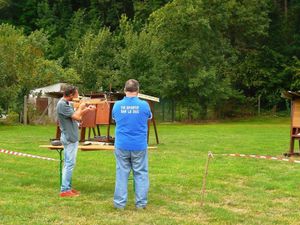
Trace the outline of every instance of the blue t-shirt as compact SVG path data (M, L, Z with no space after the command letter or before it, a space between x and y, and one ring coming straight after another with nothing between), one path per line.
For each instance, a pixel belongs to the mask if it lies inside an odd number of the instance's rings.
M124 150L134 151L141 150L146 150L147 148L148 119L151 119L152 117L151 111L149 105L146 101L141 100L137 97L124 97L121 101L117 101L114 105L112 112L112 116L116 123L115 138L115 147Z

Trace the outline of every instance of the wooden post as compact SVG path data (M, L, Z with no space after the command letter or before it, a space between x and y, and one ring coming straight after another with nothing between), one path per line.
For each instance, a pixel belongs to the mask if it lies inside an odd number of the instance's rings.
M175 120L175 100L173 99L171 100L172 104L172 122L176 121Z
M25 94L24 99L24 106L23 111L24 109L23 120L23 124L26 125L27 125L27 110L28 112L27 107L27 97Z
M108 124L107 129L107 137L106 142L109 143L111 141L110 136L110 126L112 123L112 111L114 104L115 103L111 101L110 103L109 101L109 110L108 108L109 112L109 117L108 122L109 120Z
M209 151L208 153L208 157L206 162L205 171L203 178L202 187L201 198L201 202L200 203L202 207L204 203L204 196L206 188L206 180L208 173L208 169L210 158L213 158L213 156L212 152Z
M287 0L284 0L284 11L285 19L287 19L288 9L288 4Z
M259 94L258 97L258 116L260 116L261 108L261 94Z
M148 102L148 103L150 107L152 115L152 119L151 119L153 124L156 138L156 143L159 144L159 142L157 130L155 119L154 114L154 106L153 102L149 101ZM148 119L148 143L149 141L149 134L150 126L150 122Z
M163 98L161 101L162 105L161 103L162 109L162 121L165 121L165 110L164 106L165 106Z

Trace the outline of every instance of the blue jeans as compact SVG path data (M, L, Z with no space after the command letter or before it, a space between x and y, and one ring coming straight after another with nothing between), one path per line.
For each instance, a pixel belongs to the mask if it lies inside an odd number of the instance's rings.
M78 148L78 142L73 143L66 140L65 136L62 133L61 135L61 141L64 146L64 165L62 177L62 181L61 192L65 192L66 191L71 190L72 175L74 167L75 167L76 160Z
M133 170L133 174L135 183L135 204L137 208L144 207L147 205L147 197L149 188L148 165L148 150L136 151L128 151L117 149L115 149L116 167L116 178L114 198L114 206L117 208L123 208L126 206L127 198L127 189L128 179L131 169Z

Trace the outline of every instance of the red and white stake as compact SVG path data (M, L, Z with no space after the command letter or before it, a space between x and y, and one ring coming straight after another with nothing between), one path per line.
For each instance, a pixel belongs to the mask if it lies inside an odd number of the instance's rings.
M34 155L23 153L11 151L3 149L0 149L0 153L9 154L9 155L22 156L27 157L40 159L44 160L53 161L59 161L59 160L51 158L45 157Z
M300 160L288 159L289 158L280 157L266 156L262 155L258 155L250 154L252 155L242 154L219 154L220 155L224 156L239 157L251 158L264 159L280 161L282 161L294 163L300 163ZM219 155L217 154L215 154L213 155Z

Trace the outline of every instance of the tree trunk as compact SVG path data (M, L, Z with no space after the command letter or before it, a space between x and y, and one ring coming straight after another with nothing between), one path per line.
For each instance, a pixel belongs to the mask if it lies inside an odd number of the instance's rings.
M287 1L289 0L284 0L284 11L285 19L287 19L288 7L288 2Z
M175 120L175 101L176 100L172 99L172 122L176 121Z
M27 125L27 97L25 94L24 99L24 107L23 120L23 124L26 125Z

